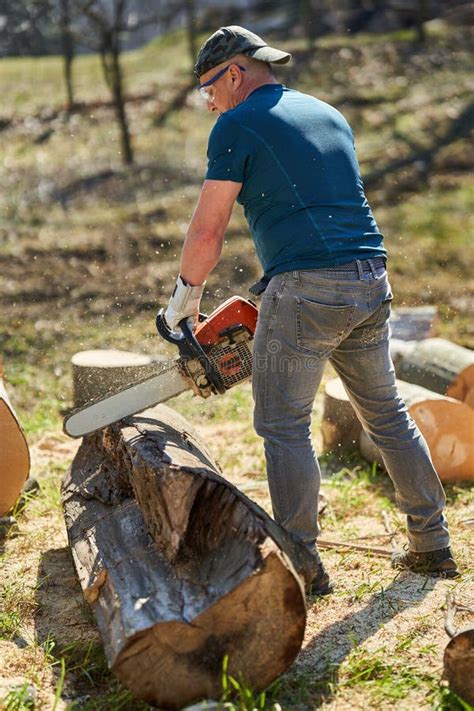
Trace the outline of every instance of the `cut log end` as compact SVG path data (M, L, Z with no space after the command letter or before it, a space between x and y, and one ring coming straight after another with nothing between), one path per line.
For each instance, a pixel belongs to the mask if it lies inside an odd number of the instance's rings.
M474 481L474 410L464 403L446 399L444 400L428 400L416 403L409 410L412 416L426 440L436 469L444 482L451 482Z
M444 655L444 673L447 680L452 691L468 704L474 705L474 628L470 628L459 632L453 637L446 647Z
M305 616L304 599L295 583L294 574L275 550L266 556L263 567L226 595L225 599L188 622L178 621L160 623L131 641L118 657L113 669L122 681L138 696L151 703L159 699L163 707L179 708L201 698L219 699L222 693L221 679L224 655L229 657L229 673L243 679L255 690L264 689L275 677L275 669L283 671L291 665L302 644L304 627L301 623Z
M474 362L459 372L451 384L447 388L446 394L450 397L460 400L474 408Z
M1 449L0 464L0 517L8 512L15 504L28 477L30 466L30 459L28 446L25 437L9 401L0 378L0 445Z

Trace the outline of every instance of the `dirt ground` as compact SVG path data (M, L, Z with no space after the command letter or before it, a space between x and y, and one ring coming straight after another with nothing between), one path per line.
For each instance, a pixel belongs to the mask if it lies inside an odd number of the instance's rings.
M442 680L443 654L448 638L444 630L446 596L449 591L470 610L455 617L458 627L474 622L474 608L472 519L474 511L469 490L461 489L449 514L454 547L464 575L456 581L438 580L412 574L394 574L388 559L355 551L323 549L324 559L336 586L335 594L324 599L309 601L304 645L296 662L283 677L275 699L283 708L306 709L318 707L332 709L386 708L431 709L444 689ZM9 640L0 640L0 690L28 681L35 689L37 709L147 708L129 699L124 705L108 695L109 705L100 705L101 695L115 685L105 668L99 637L74 572L57 490L61 474L50 475L59 460L63 467L71 461L79 445L58 432L43 437L32 448L32 466L44 488L40 496L30 501L18 519L19 531L5 542L2 561L3 611L15 611L20 622ZM323 537L388 548L404 543L402 519L380 494L387 482L378 480L373 489L353 478L353 489L359 491L351 513L347 495L329 477L324 480L321 521ZM247 495L270 512L267 486L256 471L258 452L250 447L248 458L243 458L228 477ZM245 438L249 423L202 423L198 428L218 459ZM67 660L64 678L57 660L62 657ZM395 534L387 535L387 524ZM458 708L447 705L438 708Z

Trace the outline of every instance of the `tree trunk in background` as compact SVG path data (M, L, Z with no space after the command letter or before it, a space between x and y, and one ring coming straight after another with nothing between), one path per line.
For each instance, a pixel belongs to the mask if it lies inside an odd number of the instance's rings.
M71 0L60 0L60 18L61 38L62 38L64 77L66 86L67 102L67 110L70 111L74 108L74 96L72 74L72 67L74 56L74 47L73 36L71 30L71 20L69 2Z
M113 23L109 25L104 17L94 11L93 19L97 21L97 31L100 37L99 48L104 77L112 96L116 118L119 126L122 163L126 165L132 164L134 159L131 139L126 112L123 87L123 76L120 61L121 48L120 41L120 35L124 26L125 0L117 0L115 7ZM87 11L83 10L86 15L95 8L91 8Z
M314 0L300 0L300 10L303 27L307 41L308 49L313 49L315 42L315 40L318 34L318 25L319 19L314 4Z
M196 38L197 33L196 14L196 0L186 0L185 4L186 20L186 28L188 41L188 45L192 67L194 67L197 53Z
M425 43L426 39L426 34L425 30L424 23L427 18L428 0L417 0L416 7L417 5L416 23L417 41L421 44Z
M120 57L119 40L116 36L111 58L112 62L112 92L114 101L117 120L119 124L121 140L121 150L122 160L124 164L128 165L132 164L134 159L130 133L128 123L125 107L123 92L123 77L120 62Z
M122 162L127 165L132 164L134 159L123 93L123 80L120 62L120 45L118 36L112 31L103 33L100 53L105 81L111 92L117 121L120 133L120 138Z
M474 440L472 436L474 429L474 410L465 403L402 380L397 380L397 388L410 413L427 442L436 468L442 481L474 481ZM325 450L337 454L357 447L365 459L383 464L381 453L363 430L339 378L335 378L326 383L322 430Z
M92 607L112 670L136 696L161 707L180 708L200 698L220 698L223 657L229 657L229 673L238 678L240 674L253 689L262 689L289 667L298 653L303 639L306 612L303 582L296 570L309 579L312 574L312 559L306 548L288 535L268 515L223 478L206 447L183 417L162 405L104 429L84 439L62 487L67 530L75 564L85 596Z

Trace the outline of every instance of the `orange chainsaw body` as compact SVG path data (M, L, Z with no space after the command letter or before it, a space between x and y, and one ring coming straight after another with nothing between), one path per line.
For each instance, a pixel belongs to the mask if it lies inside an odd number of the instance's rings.
M203 347L217 345L226 334L238 328L245 328L253 336L255 332L258 313L256 306L250 301L238 296L233 296L220 305L206 320L198 324L194 332L196 338Z

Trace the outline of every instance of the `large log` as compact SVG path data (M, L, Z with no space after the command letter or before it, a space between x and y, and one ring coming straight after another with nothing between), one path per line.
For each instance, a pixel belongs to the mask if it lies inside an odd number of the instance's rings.
M0 517L8 512L15 504L28 477L30 466L30 459L28 446L23 432L8 396L3 381L3 367L0 359Z
M468 397L469 392L474 386L474 352L444 339L436 338L431 338L419 342L410 352L406 353L398 365L397 374L401 379L421 386L438 393L463 401Z
M201 698L220 698L223 656L229 655L229 673L243 676L250 685L260 690L291 665L301 646L305 624L305 598L302 574L310 579L312 559L305 548L282 530L269 516L222 477L215 462L184 419L162 405L85 438L64 481L63 496L66 524L75 564L86 598L92 607L103 640L110 667L136 696L158 706L178 708Z
M435 466L442 482L474 481L474 411L467 404L455 399L440 395L419 386L402 381L397 381L398 389L410 413L426 440ZM360 452L369 461L375 461L384 466L380 452L362 429L360 435Z

